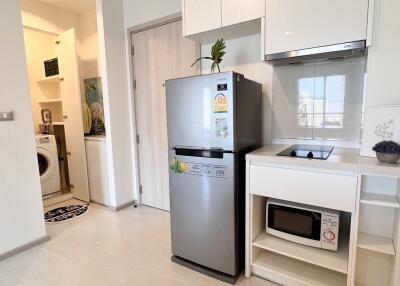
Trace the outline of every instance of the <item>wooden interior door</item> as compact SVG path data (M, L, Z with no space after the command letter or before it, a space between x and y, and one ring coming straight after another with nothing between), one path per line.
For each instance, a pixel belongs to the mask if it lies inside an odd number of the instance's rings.
M84 136L81 93L80 89L76 47L76 41L75 30L71 29L59 35L60 44L58 50L58 56L61 81L61 93L64 122L69 174L71 189L76 198L86 202L90 201L89 193L87 169Z
M169 79L193 75L197 73L196 69L190 67L199 53L199 46L193 41L182 37L182 21L178 21L136 33L132 33L132 41L134 52L133 61L134 65L136 122L139 141L138 145L141 192L141 204L169 211L170 207L169 196L168 165L168 151L165 81Z

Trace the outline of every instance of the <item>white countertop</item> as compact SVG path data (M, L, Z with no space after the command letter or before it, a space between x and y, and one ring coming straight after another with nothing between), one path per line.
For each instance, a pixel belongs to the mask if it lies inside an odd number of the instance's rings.
M393 177L400 178L400 165L392 165L380 163L376 158L359 156L359 149L338 148L334 148L330 156L327 160L309 159L302 158L282 157L276 155L291 145L269 145L254 151L246 155L246 160L253 164L260 163L288 166L294 167L313 168L352 172L364 175L371 175Z

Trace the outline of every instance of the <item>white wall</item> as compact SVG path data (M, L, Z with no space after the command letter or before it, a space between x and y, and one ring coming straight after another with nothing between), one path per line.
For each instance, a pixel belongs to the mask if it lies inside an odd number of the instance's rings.
M148 22L181 12L181 0L124 0L124 5L125 27L128 28Z
M109 160L110 182L110 193L111 191L110 204L113 207L118 207L135 199L135 193L134 159L133 148L134 144L133 139L133 126L131 94L129 90L128 71L128 66L129 60L127 48L127 33L124 24L124 16L123 0L117 0L113 1L105 0L97 0L97 13L99 37L100 62L102 73L102 79L106 121L106 128L108 133L107 140L107 158L113 158L113 161Z
M79 28L79 15L36 0L21 0L21 4L23 25L41 30L46 31L57 34L72 28Z
M23 38L23 34L19 2L14 0L3 0L0 12L0 36L3 44L0 59L1 64L0 73L0 111L15 111L15 121L9 122L0 122L0 156L1 160L0 171L0 188L1 192L0 207L0 255L46 236L46 232L44 224L43 211L41 196L40 179L38 171L29 90Z
M369 107L381 105L400 105L399 78L400 58L399 54L400 40L400 19L399 15L400 7L400 0L375 0L374 26L372 47L368 51L368 65L366 106Z
M90 11L85 12L79 15L80 29L80 33L79 37L80 45L78 52L82 65L82 79L97 77L101 77L101 71L99 63L99 43L97 27L97 14L95 9Z

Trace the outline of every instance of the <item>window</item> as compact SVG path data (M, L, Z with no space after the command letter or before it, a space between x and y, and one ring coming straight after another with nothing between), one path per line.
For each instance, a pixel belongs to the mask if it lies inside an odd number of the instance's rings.
M298 80L298 127L303 128L343 128L345 91L346 79L346 75L337 75L333 76L310 78L302 78Z

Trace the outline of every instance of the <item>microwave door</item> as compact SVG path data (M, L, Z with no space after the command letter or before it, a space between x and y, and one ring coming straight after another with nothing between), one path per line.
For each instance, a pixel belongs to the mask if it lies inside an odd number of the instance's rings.
M268 209L267 225L268 233L292 241L316 247L321 247L321 213L279 205L269 204Z

